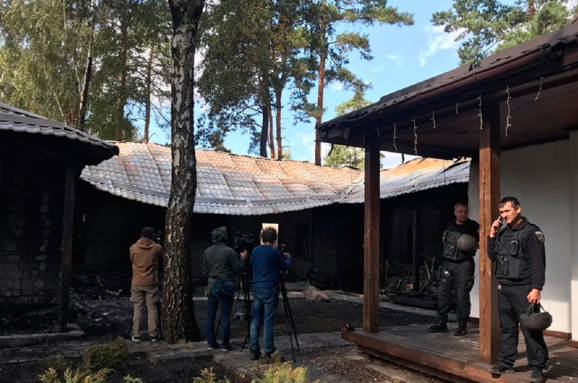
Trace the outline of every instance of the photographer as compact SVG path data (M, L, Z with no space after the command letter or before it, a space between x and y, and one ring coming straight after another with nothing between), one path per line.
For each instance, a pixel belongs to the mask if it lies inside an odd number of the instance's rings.
M261 323L264 322L264 339L265 357L269 359L275 350L274 341L274 328L276 312L279 301L279 280L282 272L288 269L290 265L290 255L281 253L277 248L273 247L277 239L277 231L273 228L269 227L262 230L261 237L263 244L254 249L250 261L253 267L253 283L254 287L253 292L254 303L253 308L253 319L250 328L250 334L251 360L258 360L260 355L259 334Z
M204 274L209 276L207 288L208 294L208 307L206 319L206 334L209 351L219 347L224 351L228 351L232 349L230 342L230 316L233 304L236 284L235 278L240 267L242 261L238 260L237 253L231 248L226 245L227 241L227 229L223 226L212 231L211 236L214 244L203 253L203 270ZM220 325L222 337L221 338L222 342L221 346L217 343L215 333L215 319L217 310L220 305L221 309L221 318ZM248 255L246 250L240 253L241 259L243 259Z

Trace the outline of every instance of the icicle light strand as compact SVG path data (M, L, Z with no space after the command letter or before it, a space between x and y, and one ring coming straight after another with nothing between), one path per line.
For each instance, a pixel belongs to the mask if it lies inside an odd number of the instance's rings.
M418 141L417 131L417 127L415 119L415 115L413 118L414 137L414 154L417 155L418 153L417 149Z
M510 123L511 117L511 110L510 101L511 97L509 91L509 86L507 86L506 90L507 96L507 98L506 102L508 111L506 119L505 137L506 136L507 138L508 134L508 130L511 125Z
M482 107L482 97L480 94L479 99L479 114L480 126L480 130L483 130L483 124Z

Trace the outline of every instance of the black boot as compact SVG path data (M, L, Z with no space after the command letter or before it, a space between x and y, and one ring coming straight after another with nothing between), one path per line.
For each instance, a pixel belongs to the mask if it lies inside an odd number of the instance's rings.
M446 332L448 331L447 322L447 318L440 318L437 323L429 326L428 327L429 332L437 333L440 332Z
M467 333L467 321L465 320L460 320L458 326L457 330L454 332L454 336L465 336Z
M543 375L542 369L537 367L532 367L532 371L531 375L530 380L531 383L541 383L545 381L545 379Z

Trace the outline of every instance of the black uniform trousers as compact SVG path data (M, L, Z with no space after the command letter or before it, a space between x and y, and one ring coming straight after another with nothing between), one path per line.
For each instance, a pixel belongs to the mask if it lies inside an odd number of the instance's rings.
M532 289L531 285L511 286L500 285L498 295L498 311L500 322L500 352L497 358L498 361L510 366L513 366L516 359L519 334L520 315L525 312L529 305L527 296ZM547 348L542 331L534 331L522 330L526 344L528 364L533 367L544 368L549 357Z
M460 321L468 320L471 310L470 293L474 284L474 270L475 264L473 258L467 258L461 261L454 261L446 260L443 265L442 273L438 289L438 313L440 317L447 318L451 304L452 290L455 285L457 297L457 319Z

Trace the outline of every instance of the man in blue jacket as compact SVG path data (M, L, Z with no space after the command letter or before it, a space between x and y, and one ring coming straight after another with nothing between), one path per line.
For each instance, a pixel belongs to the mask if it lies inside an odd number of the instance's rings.
M274 340L274 328L276 313L279 301L279 281L281 273L289 268L290 262L290 255L281 253L274 245L277 239L277 232L273 227L269 227L262 230L261 237L263 244L257 247L253 250L250 262L253 267L253 296L254 300L253 309L253 319L250 328L250 340L251 354L250 359L255 360L259 359L260 354L259 333L262 321L264 325L264 343L265 357L270 358L275 351Z

